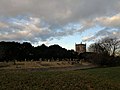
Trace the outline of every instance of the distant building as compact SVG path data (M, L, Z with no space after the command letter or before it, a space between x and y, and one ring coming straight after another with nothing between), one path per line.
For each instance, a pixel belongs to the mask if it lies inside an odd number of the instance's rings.
M77 53L78 51L78 54L86 52L86 44L81 44L83 43L79 44L75 44L75 49Z

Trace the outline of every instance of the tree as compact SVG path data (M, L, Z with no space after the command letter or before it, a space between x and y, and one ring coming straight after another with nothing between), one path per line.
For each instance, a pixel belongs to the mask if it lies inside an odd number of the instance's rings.
M119 49L120 51L120 40L117 38L111 38L107 37L99 41L98 42L91 45L90 44L89 51L90 51L98 53L105 53L110 55L111 56L115 56L116 52L118 52Z
M100 43L94 43L90 45L88 49L89 49L90 52L93 52L101 54L103 53L106 54L104 53L108 54L108 50L107 52L106 48L102 47Z
M89 50L90 51L94 52L97 54L93 56L92 59L95 64L103 66L105 65L106 66L114 66L118 65L119 62L120 64L120 61L115 56L120 49L120 40L116 38L111 38L107 37L101 40L96 43L90 45Z
M34 51L34 58L35 60L39 60L41 58L43 60L45 60L48 55L47 54L48 47L44 44L43 44L40 46L35 47L33 53Z
M108 38L104 38L101 43L101 46L107 50L109 54L109 55L114 56L115 56L115 55L118 49L119 51L120 47L120 40L116 38L112 38L106 37Z

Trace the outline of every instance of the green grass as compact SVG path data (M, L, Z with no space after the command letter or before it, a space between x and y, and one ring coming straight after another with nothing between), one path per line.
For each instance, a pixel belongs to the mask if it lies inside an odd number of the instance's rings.
M110 68L98 68L94 69L70 71L43 71L45 72L38 71L20 70L0 70L0 90L120 90L120 67L114 67Z

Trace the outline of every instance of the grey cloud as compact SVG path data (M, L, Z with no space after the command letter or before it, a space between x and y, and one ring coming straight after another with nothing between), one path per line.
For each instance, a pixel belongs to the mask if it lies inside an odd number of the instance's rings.
M117 28L117 30L113 30L109 28L105 28L99 31L94 35L85 37L83 37L83 41L95 41L100 39L101 38L109 37L116 38L120 38L120 32Z
M96 20L96 23L100 24L99 25L111 28L120 28L120 23L119 25L120 21L120 13L119 13L117 14L116 14L110 17L108 16L109 17L105 17L107 16L96 18L95 22Z
M106 36L111 34L111 32L107 30L109 29L107 28L104 29L100 31L95 34L95 37L102 36Z
M87 18L92 18L100 16L108 15L120 12L119 4L120 2L119 0L86 0L1 0L0 3L0 15L7 15L7 16L11 15L11 16L23 14L31 14L31 15L44 18L50 22L53 22L53 20L59 22L68 22L72 21L83 20Z
M120 31L118 30L112 30L108 29L104 30L104 29L100 31L94 36L95 38L102 37L107 37L120 38Z
M92 28L96 26L96 24L101 26L104 27L113 28L117 28L117 30L120 26L119 24L120 18L118 14L120 13L120 0L0 0L0 40L13 40L11 39L18 40L24 40L34 42L42 41L51 40L54 38L59 38L70 35L73 35L74 33L83 32L88 29ZM115 36L115 33L112 34L109 30L102 30L99 32L94 36L88 37L85 39L93 39L98 36L102 36L111 35ZM71 23L76 23L76 22L80 24L80 26L74 28L74 26L68 24ZM119 17L117 19L113 20L111 19L114 18ZM106 21L103 21L105 17ZM119 36L118 32L116 35ZM69 28L65 27L68 26ZM107 22L111 21L110 22L110 23Z
M10 40L25 41L31 41L32 43L36 43L40 41L54 40L53 39L53 38L57 38L57 39L65 36L72 35L74 33L72 28L70 29L62 28L62 26L59 26L59 28L57 24L55 28L55 25L52 29L52 24L50 27L50 24L49 26L47 22L43 21L39 18L27 17L23 19L21 19L17 17L15 18L9 19L8 17L7 21L5 18L6 21L4 21L4 25L7 25L5 24L9 25L9 28L0 28L0 40ZM3 25L2 23L1 25Z

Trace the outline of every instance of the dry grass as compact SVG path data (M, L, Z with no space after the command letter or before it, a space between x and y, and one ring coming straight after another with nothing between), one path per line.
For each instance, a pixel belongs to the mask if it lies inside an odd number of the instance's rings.
M13 62L7 62L9 63L5 62L1 62L0 65L0 69L21 69L34 68L45 68L58 67L71 67L77 65L75 64L71 64L70 62L66 61L50 61L52 62L44 61L26 61L22 62L16 62L15 66Z

